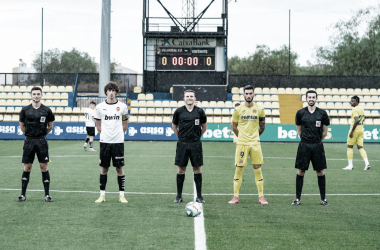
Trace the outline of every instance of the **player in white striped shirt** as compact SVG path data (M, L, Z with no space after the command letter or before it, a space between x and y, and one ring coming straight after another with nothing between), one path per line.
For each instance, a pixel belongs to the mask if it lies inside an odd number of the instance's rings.
M129 202L124 198L125 177L123 168L124 164L124 135L126 131L128 123L128 110L127 105L117 100L116 97L119 91L119 87L116 83L111 81L105 86L104 91L107 97L107 100L97 105L95 114L96 126L100 136L100 161L99 165L101 166L100 183L100 197L94 202L100 203L105 201L105 191L107 180L107 175L112 159L112 163L116 170L118 178L119 190L119 200L121 203L125 203Z

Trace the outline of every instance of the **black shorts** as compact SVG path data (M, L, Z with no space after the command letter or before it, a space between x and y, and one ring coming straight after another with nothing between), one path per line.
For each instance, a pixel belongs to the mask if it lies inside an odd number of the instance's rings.
M324 149L323 144L322 142L318 143L308 143L300 142L298 148L295 166L295 168L303 170L308 170L310 162L311 161L314 169L315 171L319 171L327 168L325 153Z
M203 154L202 145L201 141L195 142L182 142L178 141L177 144L176 152L175 163L176 166L185 167L187 166L189 158L193 167L203 166Z
M86 127L87 135L90 136L95 136L95 127Z
M112 162L114 167L123 167L124 165L124 143L104 143L100 142L100 159L99 166L106 168L110 167L111 159L112 157Z
M41 163L45 163L49 162L48 143L46 137L42 136L42 137L33 138L27 137L26 138L24 142L23 148L22 163L32 163L34 162L35 154L37 154L38 161Z

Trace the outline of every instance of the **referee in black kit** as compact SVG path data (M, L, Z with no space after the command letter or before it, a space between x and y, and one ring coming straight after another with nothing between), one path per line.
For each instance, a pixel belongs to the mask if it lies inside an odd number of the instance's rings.
M42 180L45 192L45 201L49 203L53 201L49 193L50 176L48 170L49 155L48 150L48 143L45 136L52 130L55 118L50 108L45 106L41 103L42 91L40 87L33 87L31 90L32 103L22 109L19 116L20 128L25 135L25 139L23 147L22 163L24 163L24 171L22 175L22 193L18 198L18 202L27 201L25 196L28 183L33 162L36 154L39 162L42 175Z
M174 133L178 136L179 140L177 143L175 162L178 167L177 178L176 176L177 186L177 196L173 203L179 203L183 201L182 196L182 191L185 178L185 173L189 158L193 167L194 177L194 181L196 186L197 194L196 202L205 203L201 194L202 182L201 166L203 165L203 157L202 144L200 140L201 137L205 132L207 128L207 118L203 109L195 106L195 92L192 90L186 90L184 93L184 97L185 105L179 108L174 112L172 126Z
M308 106L298 111L296 115L296 125L298 133L301 139L297 153L295 168L297 168L296 185L296 198L291 205L301 205L300 201L302 190L305 171L309 169L310 160L312 163L313 167L317 174L321 200L320 204L326 206L330 205L325 198L326 188L326 181L324 171L327 167L325 153L322 141L327 134L329 124L330 126L329 118L326 111L315 106L317 99L317 93L313 90L306 91L306 101Z

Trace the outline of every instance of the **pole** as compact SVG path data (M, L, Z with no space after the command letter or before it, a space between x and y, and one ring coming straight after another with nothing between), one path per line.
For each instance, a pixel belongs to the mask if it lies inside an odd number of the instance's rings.
M43 86L43 7L42 9L42 26L41 41L41 86Z
M291 10L289 10L289 45L288 50L289 54L288 56L289 60L288 65L288 76L290 76L290 63L291 59L290 46L290 27L291 29L290 24L290 22Z
M98 93L99 97L105 97L104 91L104 87L110 80L111 69L110 68L110 46L111 32L110 34L111 26L111 0L102 0L102 8L101 29L101 33L100 56L99 79L99 86Z

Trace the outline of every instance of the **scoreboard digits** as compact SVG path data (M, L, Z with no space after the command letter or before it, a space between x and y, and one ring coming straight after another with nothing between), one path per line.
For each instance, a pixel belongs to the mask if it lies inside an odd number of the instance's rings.
M161 47L157 49L156 56L156 70L178 70L180 71L184 70L188 71L194 70L199 71L197 70L204 71L202 70L215 71L215 48L169 48Z

